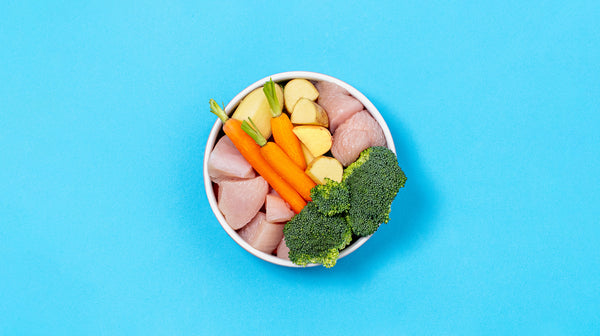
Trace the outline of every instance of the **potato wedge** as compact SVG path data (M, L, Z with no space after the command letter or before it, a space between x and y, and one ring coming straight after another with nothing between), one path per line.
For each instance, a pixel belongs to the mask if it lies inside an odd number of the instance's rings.
M320 156L326 153L331 149L332 143L332 136L330 132L327 128L321 126L307 125L300 126L296 126L292 129L294 133L298 138L306 147L314 157Z
M325 177L338 182L341 182L343 173L343 167L341 163L336 159L331 157L325 156L320 156L316 158L307 166L306 173L315 183L320 184L326 184Z
M317 99L319 95L319 93L312 83L305 79L291 79L285 86L283 92L284 92L285 104L286 110L290 113L292 112L295 105L299 99L303 97L313 101Z
M253 120L261 134L267 139L271 136L271 125L270 121L272 117L267 99L263 91L263 87L260 87L249 93L240 103L231 117L242 121L247 120L249 116ZM275 85L277 96L280 103L283 101L283 91L280 85Z
M326 112L321 106L314 102L306 98L302 97L298 101L294 107L293 111L290 118L292 123L294 124L313 125L317 125L325 127L329 127L329 121L328 116Z
M312 155L312 154L302 142L301 145L301 146L304 157L307 164L311 164L309 163L316 158Z

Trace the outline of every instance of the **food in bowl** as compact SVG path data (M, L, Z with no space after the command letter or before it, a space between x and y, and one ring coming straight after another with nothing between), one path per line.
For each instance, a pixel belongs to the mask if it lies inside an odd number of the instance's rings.
M388 223L392 200L407 179L397 162L391 136L377 111L364 96L362 102L340 85L323 74L317 80L299 77L284 78L275 82L269 80L248 89L230 118L225 111L232 112L233 106L223 109L211 99L211 111L220 118L224 132L212 133L214 147L209 143L204 162L211 186L207 190L210 201L216 194L216 214L224 228L240 245L261 258L281 265L298 266L321 264L327 267L334 266L338 258L358 248L381 224Z

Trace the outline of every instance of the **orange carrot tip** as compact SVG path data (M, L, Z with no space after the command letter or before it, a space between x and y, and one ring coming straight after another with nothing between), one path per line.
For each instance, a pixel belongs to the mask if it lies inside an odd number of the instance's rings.
M263 146L267 143L267 141L258 130L258 128L255 123L254 123L250 117L248 117L248 121L242 121L241 127L243 131L247 133L258 145L262 147Z
M271 78L263 87L263 91L268 101L269 105L271 109L271 113L273 117L277 117L282 114L282 106L279 102L277 96L275 86L276 85Z

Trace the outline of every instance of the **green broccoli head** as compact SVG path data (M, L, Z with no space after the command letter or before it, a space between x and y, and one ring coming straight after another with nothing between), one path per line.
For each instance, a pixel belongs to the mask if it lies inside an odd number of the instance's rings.
M330 216L342 213L348 210L350 206L349 197L349 191L347 185L344 183L340 183L327 178L325 184L319 184L312 188L311 193L311 197L318 210L325 215Z
M309 202L300 213L293 217L284 227L284 235L287 247L290 249L289 253L289 257L291 261L298 265L305 266L309 263L319 263L326 267L333 267L336 263L340 250L347 246L352 240L352 235L351 230L345 218L337 215L333 216L327 216L321 213L313 202Z
M359 236L367 236L373 234L378 228L380 224L388 222L392 202L400 188L404 186L407 177L398 165L396 156L389 148L376 146L368 148L361 152L359 158L344 170L343 181L348 187L350 194L350 205L347 218L353 233Z

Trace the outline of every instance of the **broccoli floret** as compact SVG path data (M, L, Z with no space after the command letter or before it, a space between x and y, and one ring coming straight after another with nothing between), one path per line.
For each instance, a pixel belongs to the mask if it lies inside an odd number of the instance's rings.
M371 147L362 151L358 159L344 170L342 182L346 184L350 192L350 206L347 217L353 233L359 236L367 236L373 234L378 228L380 224L388 222L392 202L400 188L404 186L407 177L398 165L396 155L386 147Z
M311 189L311 197L313 202L317 207L319 211L325 215L330 216L342 213L348 210L350 206L349 197L349 191L347 185L330 179L326 178L326 183L317 185Z
M291 261L298 265L305 266L309 263L319 263L326 267L333 267L336 263L340 250L347 246L352 240L352 235L351 230L345 218L339 215L331 216L327 216L318 211L317 207L313 202L309 202L300 213L293 217L284 227L284 235L287 246L290 250L288 255Z

